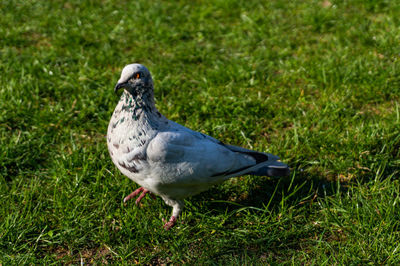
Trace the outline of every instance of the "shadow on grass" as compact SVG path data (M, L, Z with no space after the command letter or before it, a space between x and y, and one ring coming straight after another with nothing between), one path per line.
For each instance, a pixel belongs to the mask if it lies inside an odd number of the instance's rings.
M317 174L313 175L307 172L294 171L289 177L278 179L248 176L240 178L240 182L233 181L229 184L216 187L196 197L191 201L205 201L205 207L210 210L209 215L222 216L226 214L235 214L246 208L251 212L243 213L240 219L243 224L236 223L236 217L229 218L222 230L227 230L229 235L237 230L239 232L244 231L248 232L240 239L227 243L221 250L209 251L210 260L217 261L226 259L226 256L235 256L239 261L257 258L261 256L275 260L280 258L284 261L290 253L303 250L308 246L314 246L316 242L315 235L322 236L326 239L333 237L320 226L314 226L313 222L320 208L317 200L336 195L339 191L341 195L349 191L348 187L355 184L346 182L332 181L327 181ZM357 182L366 183L374 179L376 175L371 172L360 173ZM265 217L265 223L256 222L252 223L251 217L246 217L254 211ZM395 170L392 166L381 170L381 176L392 176Z
M267 209L268 211L272 211L280 206L283 202L288 206L295 206L304 204L308 202L314 201L318 198L322 198L331 196L339 192L346 192L348 187L355 184L362 184L370 182L378 177L383 178L389 177L394 178L399 171L397 165L383 164L379 164L381 168L367 171L357 171L353 174L356 178L348 180L340 180L339 174L336 180L329 181L319 173L311 173L307 171L302 171L294 170L289 177L276 178L253 176L249 176L239 177L243 182L234 181L230 184L213 187L213 188L194 197L193 201L207 201L208 207L217 214L236 210L248 206ZM245 187L241 186L244 182Z
M210 210L210 215L222 216L227 213L236 213L244 209L254 210L267 217L271 215L271 219L265 219L269 225L262 224L258 227L268 227L257 232L257 226L235 223L235 216L228 223L224 223L224 227L228 230L248 231L250 235L246 240L239 240L240 245L228 242L225 247L218 251L211 251L211 260L222 261L228 256L233 256L241 260L248 258L257 258L261 255L266 258L286 260L289 253L303 250L307 246L314 246L317 240L316 236L324 236L325 240L334 237L329 231L325 231L322 227L313 225L313 219L318 216L319 205L315 203L320 199L337 195L344 195L351 192L348 187L371 182L376 178L394 178L399 169L389 164L382 168L367 172L358 171L356 179L347 181L340 180L328 181L323 179L321 175L295 171L288 178L275 179L260 177L242 177L239 183L244 187L239 186L233 182L227 186L232 189L225 189L224 185L212 189L196 197L199 200L212 199L205 204ZM280 230L270 229L271 225L282 228ZM242 221L248 222L241 217Z
M309 222L307 217L311 210L310 206L319 198L329 196L337 192L337 183L324 180L318 175L311 175L305 172L294 171L289 177L277 179L252 176L239 177L240 181L234 180L228 183L213 188L191 199L191 202L204 202L204 208L209 210L207 216L224 216L238 213L245 209L256 212L265 217L265 223L253 222L250 217L241 216L240 220L245 224L238 224L235 217L229 218L224 223L222 230L228 230L230 234L237 230L250 232L241 239L226 243L224 247L218 251L208 251L213 260L223 259L228 253L240 260L246 257L254 258L261 254L268 254L279 257L280 248L284 247L291 250L301 250L301 244L304 240L313 237L316 232L314 228L304 229L303 224ZM293 232L289 228L293 227L291 217L300 215L304 217L293 221L302 230ZM278 234L270 228L272 223L285 228Z
M231 188L225 189L222 187L215 187L193 198L194 200L203 201L208 201L208 207L217 213L223 213L236 210L248 206L260 208L264 208L269 211L271 211L280 206L283 200L287 206L294 206L305 203L307 201L315 200L318 197L324 197L336 193L337 186L336 182L330 182L322 179L317 175L311 175L305 172L294 172L289 177L279 178L258 177L252 176L240 177L241 180L246 179L244 188L237 184L232 185L239 187L235 190L231 185L226 185Z

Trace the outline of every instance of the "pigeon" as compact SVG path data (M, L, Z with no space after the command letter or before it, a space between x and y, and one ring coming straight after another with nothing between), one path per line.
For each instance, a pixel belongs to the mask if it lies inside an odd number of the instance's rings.
M168 119L159 112L155 105L153 82L152 77L148 69L140 64L129 64L123 68L120 78L113 91L124 90L110 120L107 133L107 144L111 159L120 172L139 185L139 188L124 198L124 203L137 196L136 205L148 194L160 196L166 204L172 207L172 216L163 226L167 231L174 226L184 206L184 199L188 197L199 193L230 178L245 175L270 176L286 176L290 174L289 166L279 161L279 157L268 153L259 152L232 145L226 144L208 135L194 131Z

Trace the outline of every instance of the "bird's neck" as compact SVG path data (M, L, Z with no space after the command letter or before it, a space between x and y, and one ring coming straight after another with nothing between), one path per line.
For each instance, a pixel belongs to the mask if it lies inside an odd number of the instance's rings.
M158 111L155 105L154 101L154 97L151 91L147 92L146 94L138 96L133 95L125 90L121 96L120 101L120 111L129 114L133 120L146 119L151 119L157 115Z

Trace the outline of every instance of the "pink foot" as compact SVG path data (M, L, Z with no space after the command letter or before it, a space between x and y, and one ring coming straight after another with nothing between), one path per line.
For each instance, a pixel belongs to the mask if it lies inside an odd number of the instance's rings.
M177 220L175 216L171 216L170 220L168 222L164 224L163 228L168 231L170 229L174 226L175 226Z
M138 195L140 193L141 193L139 197L138 197L135 202L137 206L138 205L140 201L144 198L146 194L150 194L154 200L155 198L155 197L149 190L145 189L142 187L140 187L130 194L124 198L124 203Z

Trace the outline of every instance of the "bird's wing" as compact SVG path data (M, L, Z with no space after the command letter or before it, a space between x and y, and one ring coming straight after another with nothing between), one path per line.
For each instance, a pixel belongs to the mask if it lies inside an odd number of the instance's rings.
M258 152L241 147L228 144L226 144L208 135L195 131L192 130L170 120L170 124L172 124L174 128L187 132L199 138L205 138L212 142L222 145L226 148L234 152L244 153L251 154L263 154L267 156L269 161L275 161L281 159L277 156L269 153L259 152Z
M257 169L262 166L262 162L268 160L268 157L259 153L250 151L246 152L233 151L219 141L204 134L190 130L182 126L175 126L166 131L160 131L151 141L147 149L147 157L152 163L154 169L160 169L159 174L165 183L188 183L192 184L215 183L233 176L237 176Z
M172 121L170 121L170 123L173 127L174 128L188 133L198 138L203 139L203 138L215 143L221 145L230 150L233 152L238 153L249 155L255 159L257 163L259 163L265 161L269 161L271 162L276 161L280 159L278 156L268 153L263 152L259 152L251 150L241 147L223 143L223 142L208 135L195 131L192 130Z

